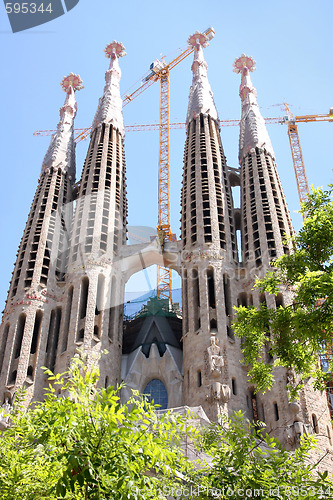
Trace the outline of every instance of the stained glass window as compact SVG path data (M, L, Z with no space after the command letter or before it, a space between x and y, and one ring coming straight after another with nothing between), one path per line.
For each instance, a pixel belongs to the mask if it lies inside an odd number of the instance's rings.
M148 401L150 402L154 401L154 405L155 403L161 406L157 409L167 409L168 403L168 397L166 388L164 384L158 379L153 379L148 383L143 392L144 394L148 396Z

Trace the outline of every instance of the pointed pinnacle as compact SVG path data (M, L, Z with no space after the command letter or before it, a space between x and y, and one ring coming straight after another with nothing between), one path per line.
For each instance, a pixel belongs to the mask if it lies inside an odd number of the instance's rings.
M114 58L115 56L120 57L126 56L125 48L123 44L114 40L114 41L107 45L108 46L104 49L105 55L108 58Z
M204 48L208 46L209 45L208 36L204 33L202 33L198 31L197 31L189 37L187 41L189 45L193 47L194 48L198 46L199 45Z
M243 54L233 62L233 71L237 73L243 72L246 68L249 71L253 72L256 68L255 63L256 65L256 61L250 56L248 56L244 54Z
M80 90L84 88L82 80L79 75L74 74L71 72L70 74L63 78L60 84L63 90L67 93L69 93L69 89L71 88L75 91Z

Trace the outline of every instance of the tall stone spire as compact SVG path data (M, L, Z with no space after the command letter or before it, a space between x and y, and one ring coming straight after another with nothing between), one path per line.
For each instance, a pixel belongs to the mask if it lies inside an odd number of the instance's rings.
M106 383L115 384L120 381L123 301L125 285L120 264L120 252L126 244L127 207L126 188L126 176L124 142L124 130L119 82L121 74L117 58L124 55L124 45L114 41L105 48L106 56L111 58L110 67L106 73L106 85L95 117L88 150L82 172L73 221L66 279L66 287L64 291L66 306L66 320L61 325L57 344L67 356L57 356L55 370L61 372L66 369L66 358L74 355L79 345L86 352L88 365L95 362L103 351L108 352L99 360L101 379ZM48 366L52 368L51 357Z
M75 98L75 91L83 89L82 81L79 75L71 73L68 76L64 77L61 83L61 87L66 93L66 97L64 105L60 108L60 119L56 131L53 135L42 165L42 173L55 167L61 168L63 172L75 177L75 155L74 132L74 121L77 110L77 104Z
M10 401L18 388L26 387L26 400L41 399L45 382L41 367L55 358L57 345L55 341L50 342L50 332L54 333L53 339L57 338L62 315L62 294L66 269L67 240L72 219L73 185L75 173L75 159L73 133L73 123L76 112L75 91L83 87L80 77L72 73L62 80L61 85L66 94L65 104L60 111L60 121L44 159L38 185L18 252L0 331L1 344L0 349L0 401L5 395Z
M123 136L124 134L124 127L122 111L122 101L120 93L120 88L121 70L117 59L126 55L125 49L122 43L114 41L105 48L105 54L107 58L110 58L110 66L105 75L105 80L106 82L103 95L99 102L98 108L93 123L93 130L103 123L112 124L114 128L118 129Z
M208 80L207 73L208 66L204 58L202 47L208 47L208 37L203 33L196 32L188 38L189 45L195 48L194 59L192 65L193 79L190 94L186 121L186 125L193 119L198 117L201 114L209 114L213 119L218 120L218 114L215 105L212 91Z
M238 262L235 223L228 169L219 132L218 116L210 86L207 77L207 65L203 58L202 47L207 45L206 36L196 33L189 38L189 43L195 48L194 61L192 66L193 80L190 92L187 120L187 135L184 156L183 182L181 200L182 247L183 341L184 401L186 405L192 406L201 405L211 419L216 420L221 412L225 411L230 389L227 385L227 365L220 364L218 370L208 371L207 356L211 349L227 353L230 345L235 346L231 328L232 312L231 302L233 291L230 277L235 275L234 269Z
M274 158L274 153L264 120L260 112L257 100L257 92L251 81L250 72L255 71L255 62L253 58L242 54L239 58L235 60L233 72L241 73L241 81L239 93L242 105L242 113L240 125L239 152L239 157L240 161L252 148L261 147Z

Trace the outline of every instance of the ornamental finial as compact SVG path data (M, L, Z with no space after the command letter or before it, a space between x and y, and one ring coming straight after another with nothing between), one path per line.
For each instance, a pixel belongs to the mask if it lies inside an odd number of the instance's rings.
M74 91L80 90L84 88L82 80L79 75L74 74L71 72L70 74L63 78L63 79L60 84L63 90L64 91L68 94L71 87Z
M243 54L238 58L236 59L233 65L233 71L237 73L239 73L246 69L249 71L253 72L256 68L256 61L250 56L248 56L244 54Z
M207 35L198 31L197 31L189 37L187 41L189 45L193 47L194 48L198 45L205 48L209 45L209 40Z
M115 54L118 57L122 57L126 55L125 48L123 44L114 40L114 41L107 45L108 46L104 49L105 55L108 58L114 58Z

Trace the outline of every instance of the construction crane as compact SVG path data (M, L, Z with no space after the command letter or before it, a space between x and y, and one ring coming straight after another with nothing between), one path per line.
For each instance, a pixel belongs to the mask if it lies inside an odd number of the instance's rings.
M157 226L158 236L163 247L165 241L171 241L177 238L171 231L170 218L170 111L169 102L170 82L169 77L170 71L194 51L194 46L190 45L181 54L168 64L163 61L155 60L150 67L152 73L147 76L147 81L160 79L160 112L159 135L159 156L158 197L158 224ZM172 304L172 270L158 265L157 272L157 294L158 298L168 299ZM215 34L215 30L211 27L203 32L207 40L211 40Z
M309 188L306 173L303 156L298 131L297 123L319 122L328 121L333 121L333 108L331 108L328 115L319 114L299 116L294 116L291 111L287 103L283 103L287 114L281 121L288 124L288 133L297 184L298 193L301 204L302 203L306 202L309 192ZM306 214L302 214L304 219Z

